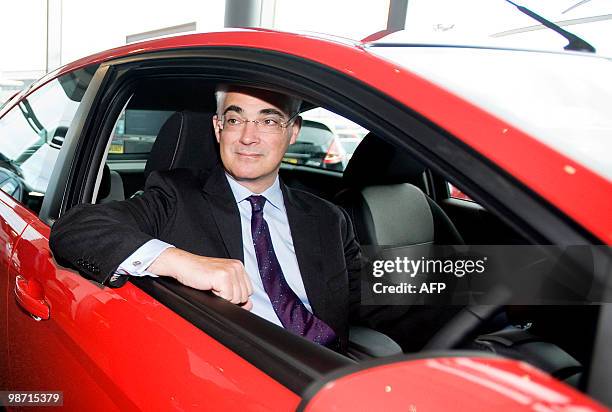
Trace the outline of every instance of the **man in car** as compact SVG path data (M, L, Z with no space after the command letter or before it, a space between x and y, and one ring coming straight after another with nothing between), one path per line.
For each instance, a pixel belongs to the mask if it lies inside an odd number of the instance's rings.
M228 86L217 90L217 111L213 119L215 134L220 147L221 166L206 175L196 177L185 169L150 174L143 196L123 201L97 205L78 205L60 218L51 229L50 245L57 259L78 268L84 275L101 283L107 283L121 274L172 277L185 285L213 293L293 332L315 342L344 352L347 348L349 315L354 315L359 303L360 250L347 215L334 205L309 193L289 188L278 179L279 167L288 146L296 141L300 128L299 99L262 89Z

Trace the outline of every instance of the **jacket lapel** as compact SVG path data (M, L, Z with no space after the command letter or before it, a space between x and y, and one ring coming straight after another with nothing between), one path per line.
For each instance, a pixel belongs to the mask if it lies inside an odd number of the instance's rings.
M327 292L326 287L326 280L323 273L323 259L321 247L320 225L317 215L313 214L311 208L302 202L298 202L287 187L281 181L281 186L283 193L284 201L297 260L307 296L314 312L319 317L324 319Z
M205 198L209 202L210 208L220 235L225 246L229 258L236 259L244 261L242 238L240 215L236 202L222 167L216 167L206 181L203 189Z

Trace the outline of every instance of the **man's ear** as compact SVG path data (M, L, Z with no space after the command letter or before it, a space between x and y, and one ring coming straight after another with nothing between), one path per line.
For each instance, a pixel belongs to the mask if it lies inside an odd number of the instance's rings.
M217 114L216 114L212 117L212 121L215 134L217 142L219 143L220 137L220 130L218 118Z
M291 127L291 135L290 144L294 144L296 141L300 131L302 123L302 119L301 116L297 116L294 121Z

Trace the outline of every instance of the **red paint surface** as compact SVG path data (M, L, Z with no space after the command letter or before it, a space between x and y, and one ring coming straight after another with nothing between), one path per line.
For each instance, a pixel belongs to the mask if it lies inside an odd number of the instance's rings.
M298 396L131 284L118 289L101 288L72 271L58 267L51 256L48 246L49 227L41 223L35 222L25 230L12 259L9 290L13 291L16 275L38 280L43 287L45 299L50 304L50 320L37 322L21 310L13 299L9 299L10 356L11 388L21 390L60 390L64 392L64 406L71 410L288 410L294 409L301 400Z
M0 191L0 303L0 390L8 390L9 386L8 319L8 310L10 302L14 299L9 290L9 276L8 269L11 255L14 251L20 235L32 219L31 214L25 213L23 208L8 195Z
M396 363L372 368L346 376L329 383L315 395L304 410L308 412L339 411L404 411L408 412L445 411L487 412L518 411L567 411L607 411L607 409L544 373L524 363L505 359L477 358L436 358Z

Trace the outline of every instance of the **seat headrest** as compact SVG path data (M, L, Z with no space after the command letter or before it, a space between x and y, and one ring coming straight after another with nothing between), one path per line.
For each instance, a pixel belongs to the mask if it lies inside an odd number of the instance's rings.
M102 177L98 191L97 199L103 199L109 196L111 188L111 181L110 170L109 165L105 163L103 168L103 172Z
M187 111L179 111L168 118L161 128L156 139L146 164L144 173L146 179L152 171L164 171L179 168L186 168L196 170L209 170L216 166L220 161L219 151L212 124L213 113L206 113Z
M369 132L358 146L346 168L343 177L345 184L349 187L364 187L385 184L408 183L420 184L425 167L416 159L404 150L395 147Z

